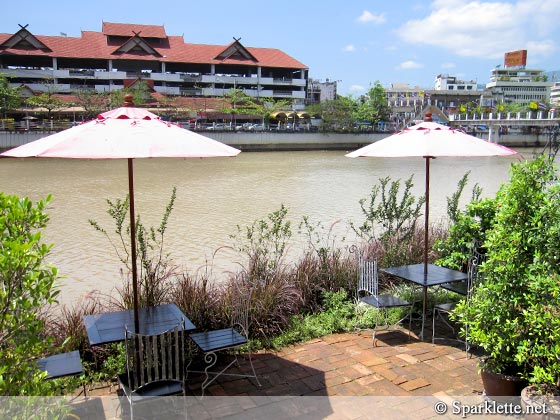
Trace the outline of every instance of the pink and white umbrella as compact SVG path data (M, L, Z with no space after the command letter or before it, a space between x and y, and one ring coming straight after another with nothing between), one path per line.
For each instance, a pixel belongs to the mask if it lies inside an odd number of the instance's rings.
M346 157L354 158L359 157L425 157L426 169L425 194L425 226L424 249L424 274L427 274L428 266L428 243L429 209L430 159L438 157L471 157L494 156L508 156L518 153L511 149L467 134L463 131L432 122L430 113L427 113L425 121L369 145L347 154Z
M186 158L233 157L240 153L240 150L182 128L172 123L163 121L156 115L146 110L133 107L131 97L125 97L125 106L100 114L96 119L4 152L0 156L15 157L40 157L86 159L127 159L129 184L132 270L135 330L139 332L136 249L133 168L133 158L175 157Z

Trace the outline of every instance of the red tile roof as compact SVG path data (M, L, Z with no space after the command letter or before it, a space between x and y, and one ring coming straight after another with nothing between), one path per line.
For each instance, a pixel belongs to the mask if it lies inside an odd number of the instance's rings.
M0 54L7 54L69 58L101 59L106 60L117 58L121 59L208 64L230 64L301 69L309 69L306 65L295 59L278 49L245 47L258 61L257 62L241 59L236 56L222 60L215 58L226 49L229 45L217 45L191 44L185 43L182 36L166 36L164 26L127 24L116 24L103 22L103 32L82 31L81 37L47 36L36 35L34 36L53 51L46 51L18 48L17 44L12 48L0 48ZM162 57L132 52L121 54L114 53L118 46L107 44L107 34L130 37L134 35L131 31L140 32L141 37L157 38L163 36L167 41L160 44L149 43ZM0 45L14 34L0 33Z
M130 37L137 33L141 32L139 36L151 38L165 38L167 37L164 26L154 25L128 24L118 23L103 22L102 29L103 34L111 36L119 36Z

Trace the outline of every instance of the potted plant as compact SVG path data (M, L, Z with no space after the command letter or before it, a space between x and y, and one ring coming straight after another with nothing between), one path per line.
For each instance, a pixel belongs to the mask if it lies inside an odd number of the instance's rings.
M507 395L502 390L489 388L485 380L493 374L500 374L509 386L513 384L512 378L517 377L532 382L558 375L559 362L556 357L560 349L560 317L558 311L560 303L560 188L557 184L558 178L552 159L545 156L540 156L531 161L512 165L510 182L501 187L496 196L496 214L491 228L487 231L484 246L487 250L486 262L479 268L484 281L478 287L469 302L461 302L451 316L465 326L469 342L482 348L487 354L481 365L481 373L487 396ZM519 396L522 385L510 387L510 392Z

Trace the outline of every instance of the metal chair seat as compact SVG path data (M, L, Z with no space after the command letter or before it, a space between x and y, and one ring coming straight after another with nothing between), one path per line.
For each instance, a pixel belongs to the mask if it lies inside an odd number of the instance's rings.
M190 337L200 349L204 352L216 351L239 346L246 344L249 340L233 328L227 328L225 329L215 330L204 332L190 334Z
M468 282L464 281L456 283L441 284L441 288L461 295L466 296L468 292Z
M148 397L157 397L179 395L183 393L184 388L184 384L183 380L164 379L151 382L136 389L132 390L129 385L128 374L123 373L123 374L118 375L118 379L119 383L126 395L131 395L133 404L134 403L138 402Z
M412 305L407 301L402 299L396 296L390 295L382 295L378 296L368 295L369 296L364 296L359 299L360 301L377 308L392 307L405 307Z

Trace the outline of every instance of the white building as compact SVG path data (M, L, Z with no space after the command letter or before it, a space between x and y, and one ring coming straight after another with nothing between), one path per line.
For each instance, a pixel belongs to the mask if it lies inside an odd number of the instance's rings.
M490 82L485 87L492 92L492 96L499 102L513 102L527 104L531 102L548 102L550 97L550 92L553 82L548 81L548 77L544 74L543 70L531 70L523 67L517 68L511 68L507 67L503 68L496 67L491 72Z
M478 87L477 82L472 80L470 81L465 81L459 80L454 76L450 76L446 74L440 74L436 77L434 85L434 89L438 91L448 90L461 91L472 91L479 90Z

